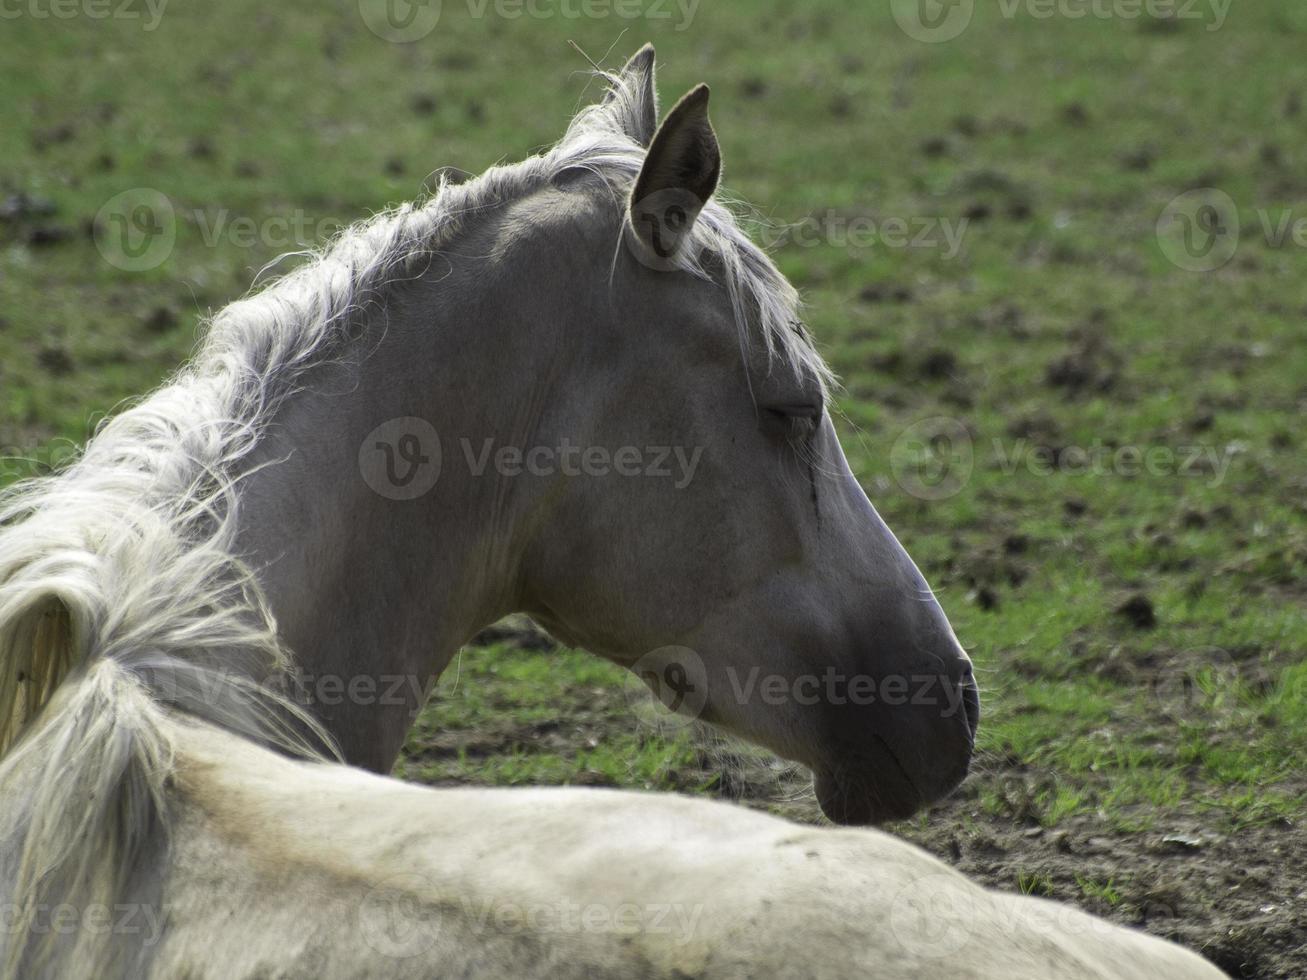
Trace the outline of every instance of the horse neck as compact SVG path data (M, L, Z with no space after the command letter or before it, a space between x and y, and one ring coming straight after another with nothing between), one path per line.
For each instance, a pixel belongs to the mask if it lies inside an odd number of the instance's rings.
M524 440L532 413L511 407L533 404L530 388L499 392L494 385L507 383L502 361L504 333L471 269L464 277L441 270L393 295L367 325L352 355L310 369L270 420L243 481L237 521L239 549L256 570L286 644L293 653L315 712L338 742L348 762L388 772L429 687L457 651L477 630L518 607L516 564L521 548L511 491L491 469L475 473L466 455L481 448L459 434L500 430L503 441ZM390 420L423 419L421 454L433 457L432 432L439 441L439 479L415 497L389 491L377 460L362 460L382 441L394 442L413 427ZM507 405L503 420L486 420L487 406Z

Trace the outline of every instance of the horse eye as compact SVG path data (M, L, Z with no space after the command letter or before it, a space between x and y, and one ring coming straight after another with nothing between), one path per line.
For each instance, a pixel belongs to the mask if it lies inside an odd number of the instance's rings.
M814 422L821 420L824 410L824 405L819 402L813 403L798 403L767 406L764 410L776 419L804 419Z
M764 407L764 412L768 419L789 438L797 442L807 442L816 433L824 412L824 406L819 403L796 403Z

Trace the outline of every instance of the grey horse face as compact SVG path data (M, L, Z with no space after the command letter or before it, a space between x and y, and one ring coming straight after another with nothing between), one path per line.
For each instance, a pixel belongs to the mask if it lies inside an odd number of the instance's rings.
M522 263L549 272L533 280L534 309L547 339L533 366L531 443L551 447L552 465L514 490L515 526L527 528L520 574L523 606L561 637L635 670L668 706L722 727L813 768L820 806L837 823L866 823L904 817L955 788L968 770L979 710L971 664L924 578L854 479L832 425L820 371L797 322L768 350L758 319L776 296L734 302L727 284L739 270L704 246L703 209L716 184L719 159L702 88L682 100L659 129L628 202L615 199L610 187L581 173L528 202L506 223ZM759 252L746 258L780 278Z

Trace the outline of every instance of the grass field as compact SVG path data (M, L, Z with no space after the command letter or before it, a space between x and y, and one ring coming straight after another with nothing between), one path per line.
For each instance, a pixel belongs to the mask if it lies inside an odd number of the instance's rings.
M244 3L76 4L58 18L47 0L0 6L0 451L4 481L57 464L115 404L151 388L189 353L202 317L243 293L266 262L418 191L438 166L477 171L553 142L576 107L598 95L567 39L614 64L648 38L658 45L663 101L708 80L731 193L755 205L758 230L807 299L809 325L844 383L838 426L855 473L930 580L979 668L987 702L977 771L955 798L896 830L996 886L1050 894L1193 945L1237 977L1303 977L1307 968L1307 462L1300 422L1307 405L1307 9L1294 2L1161 4L1173 18L1124 2L980 0L968 25L952 40L919 40L902 3L705 0L700 4L601 4L452 2L419 9L429 31L411 44L384 40L373 3ZM793 770L694 730L663 731L638 721L617 668L509 629L461 655L419 721L398 772L425 782L586 783L709 792L817 820ZM112 251L112 221L146 190L167 201L175 243L139 261Z

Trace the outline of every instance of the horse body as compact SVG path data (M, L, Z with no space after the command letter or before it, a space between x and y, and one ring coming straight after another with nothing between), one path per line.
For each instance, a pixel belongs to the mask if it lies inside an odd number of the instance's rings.
M982 890L918 848L878 831L805 827L731 805L662 794L580 789L426 789L347 767L293 760L214 727L186 719L159 719L175 760L165 797L173 845L159 849L115 902L117 916L133 910L138 943L122 942L122 975L142 978L332 980L422 978L578 980L733 980L750 977L839 980L860 976L907 980L943 973L974 980L1196 980L1223 975L1190 952L1055 903ZM70 957L28 977L93 975Z

